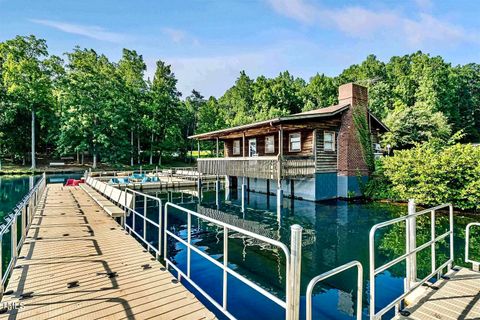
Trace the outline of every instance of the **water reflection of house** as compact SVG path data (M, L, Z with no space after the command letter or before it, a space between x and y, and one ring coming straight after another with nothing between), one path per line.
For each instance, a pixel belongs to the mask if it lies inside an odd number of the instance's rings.
M358 175L367 176L369 172L362 154L363 150L358 135L355 119L354 110L359 110L359 114L365 113L373 143L378 143L378 136L388 129L367 110L368 100L367 88L350 83L339 87L339 104L324 108L216 131L195 135L191 139L224 141L224 158L212 158L198 159L198 170L203 174L226 175L231 184L236 185L239 177L242 181L242 187L248 184L248 189L269 193L276 189L278 193L310 200L322 200L348 196L350 192L359 192Z
M277 224L278 222L272 219L273 225L251 220L248 220L238 216L238 215L214 208L209 207L202 205L197 205L197 212L208 217L218 220L243 229L263 236L275 240L281 241L280 225ZM229 236L232 238L243 238L248 239L246 243L248 245L254 245L259 246L264 249L272 249L271 245L256 239L236 233ZM306 229L303 230L302 245L304 247L315 243L316 239L314 230ZM234 209L227 210L231 212L235 210Z

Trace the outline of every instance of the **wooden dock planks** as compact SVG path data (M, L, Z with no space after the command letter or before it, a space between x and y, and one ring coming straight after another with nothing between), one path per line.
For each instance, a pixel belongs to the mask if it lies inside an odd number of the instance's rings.
M408 320L454 320L480 319L480 273L464 268L460 268L459 271L453 271L449 276L451 280L439 280L435 285L438 289L429 289L425 296L412 306L406 309L412 313L408 316L400 316L399 319Z
M21 302L25 307L0 315L0 319L196 319L212 319L216 317L181 284L172 282L174 278L151 254L147 253L141 245L129 235L90 198L84 191L77 187L63 187L59 185L49 185L37 212L6 291L13 290L13 294L5 295L2 302ZM32 292L32 298L21 299L19 295ZM68 283L78 281L78 287L68 288ZM116 277L107 275L116 271ZM151 268L141 267L148 264Z

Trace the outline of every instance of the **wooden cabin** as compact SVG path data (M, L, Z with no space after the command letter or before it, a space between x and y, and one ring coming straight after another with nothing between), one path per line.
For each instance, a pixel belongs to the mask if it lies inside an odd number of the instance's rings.
M357 127L354 122L353 111L359 107L365 113L375 150L380 151L378 136L389 129L368 111L368 97L367 88L349 82L339 87L339 103L336 105L268 120L191 136L191 139L222 141L224 145L224 158L198 158L198 169L200 173L227 176L227 181L234 185L239 184L246 185L249 190L270 193L280 189L284 195L316 201L337 198L359 193L359 176L366 178L369 174L363 155L363 149L359 141Z

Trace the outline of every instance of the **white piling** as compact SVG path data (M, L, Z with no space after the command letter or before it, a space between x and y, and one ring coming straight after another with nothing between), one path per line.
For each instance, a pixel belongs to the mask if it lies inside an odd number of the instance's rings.
M277 220L280 221L281 219L282 210L283 206L283 190L281 189L277 189Z
M241 212L245 212L245 202L247 194L247 185L243 182L241 188Z

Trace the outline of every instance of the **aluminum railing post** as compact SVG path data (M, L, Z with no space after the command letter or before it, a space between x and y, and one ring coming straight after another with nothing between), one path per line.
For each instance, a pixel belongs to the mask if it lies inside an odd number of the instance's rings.
M143 229L143 235L145 242L147 239L147 235L146 237L147 231L147 212L148 206L147 208L148 202L148 200L145 194L144 199L144 208Z
M449 206L449 219L450 243L450 258L451 262L448 265L448 271L449 273L453 266L454 256L454 235L453 216L453 206L451 203Z
M431 272L433 273L436 269L436 245L435 241L436 235L435 220L435 210L432 210L431 213L431 242L432 240L431 249Z
M11 253L13 261L13 264L14 266L17 258L17 218L18 217L14 216L12 225L11 226L11 249L12 253Z
M162 232L162 204L161 200L158 200L157 199L159 208L158 209L158 226L159 224L158 231L158 252L157 261L159 257L161 254L162 256L162 240L161 236Z
M416 253L410 254L410 253L416 249L416 217L412 216L406 220L406 244L407 252L408 256L406 260L406 264L407 268L406 273L406 292L417 282L417 266ZM408 215L410 216L416 213L416 207L414 199L409 199L408 206Z
M301 269L301 261L302 239L302 231L303 229L300 225L296 224L291 226L291 237L290 260L290 270L288 270L290 276L289 283L289 291L287 294L288 303L287 308L287 320L299 320L300 302L300 291Z
M224 235L223 244L223 280L222 301L222 306L224 310L227 310L228 285L228 275L227 271L228 265L228 229L225 225L223 228Z
M22 233L22 237L26 236L26 209L25 205L23 205L21 211L21 223ZM24 239L25 241L25 238Z

